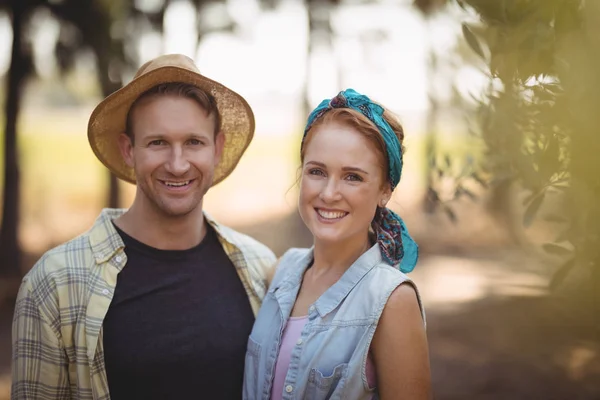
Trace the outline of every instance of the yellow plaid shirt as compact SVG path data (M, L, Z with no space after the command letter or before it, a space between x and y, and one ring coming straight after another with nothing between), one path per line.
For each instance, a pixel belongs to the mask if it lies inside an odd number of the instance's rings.
M108 310L116 286L117 276L127 262L123 241L111 222L125 211L105 209L88 232L46 253L23 279L17 299L13 325L12 390L11 399L110 399L104 360L102 333L103 320ZM207 216L207 220L216 231L224 250L235 266L246 291L253 310L256 316L266 289L265 278L268 270L274 266L276 259L274 255L267 247L247 236L216 223Z

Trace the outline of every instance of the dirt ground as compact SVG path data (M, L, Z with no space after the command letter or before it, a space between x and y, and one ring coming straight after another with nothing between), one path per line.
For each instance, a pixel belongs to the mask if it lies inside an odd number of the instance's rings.
M512 298L504 301L486 299L465 307L457 314L438 313L434 309L429 314L428 336L430 344L433 384L435 398L448 400L459 399L538 399L549 400L600 399L600 345L597 332L593 333L590 322L560 319L554 300L546 298Z

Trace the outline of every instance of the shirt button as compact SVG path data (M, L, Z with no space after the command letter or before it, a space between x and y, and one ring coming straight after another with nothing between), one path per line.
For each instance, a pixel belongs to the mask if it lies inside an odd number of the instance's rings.
M313 305L312 304L309 308L309 312L311 313L315 310L315 306Z
M296 343L297 345L301 345L303 342L302 338L299 338Z
M120 263L122 260L122 256L118 255L115 257L115 261L118 263Z
M107 289L103 289L102 292L102 294L107 295L109 294L109 290Z
M293 386L291 385L287 385L285 389L287 393L291 393L293 390Z

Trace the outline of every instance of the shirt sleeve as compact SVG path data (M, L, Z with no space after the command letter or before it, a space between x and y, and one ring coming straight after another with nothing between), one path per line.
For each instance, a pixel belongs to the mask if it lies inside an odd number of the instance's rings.
M70 399L70 389L68 373L68 362L66 352L56 326L49 323L33 293L30 281L25 278L20 288L15 307L12 330L12 378L11 399L25 400L30 399Z

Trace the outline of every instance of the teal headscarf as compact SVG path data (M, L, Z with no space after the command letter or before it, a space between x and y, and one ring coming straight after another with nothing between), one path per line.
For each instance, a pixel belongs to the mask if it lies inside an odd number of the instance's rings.
M329 110L336 108L348 108L356 110L368 118L379 130L385 143L389 169L388 173L392 191L396 187L400 180L403 166L402 147L395 133L383 116L384 110L381 106L371 101L367 96L360 94L352 89L346 89L333 98L323 100L310 114L304 131L303 144L307 133L315 122ZM407 273L413 271L418 259L418 246L409 234L404 222L398 215L388 208L379 208L373 223L373 227L377 235L377 240L383 257L392 265L399 265L401 271Z

